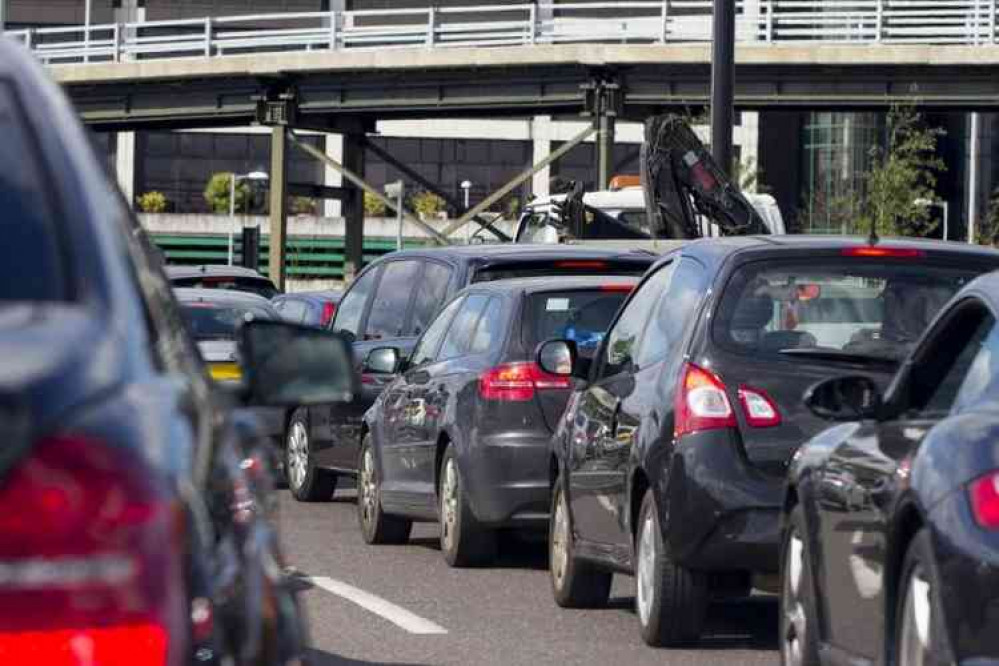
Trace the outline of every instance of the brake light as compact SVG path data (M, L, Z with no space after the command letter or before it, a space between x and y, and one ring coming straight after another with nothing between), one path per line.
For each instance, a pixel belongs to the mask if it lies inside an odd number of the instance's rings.
M920 258L925 256L925 252L919 249L876 246L860 246L842 249L841 254L848 257L873 258Z
M999 529L999 472L991 472L986 475L977 479L970 484L969 491L973 515L977 523L983 528L992 530Z
M689 362L684 369L675 399L675 415L674 436L677 437L698 431L736 427L737 423L723 383L717 375Z
M555 265L558 268L583 269L603 269L607 267L607 263L603 261L591 260L566 260L556 262Z
M482 399L499 401L518 402L528 401L534 398L535 390L564 389L571 389L571 378L546 373L537 364L529 362L518 362L498 365L482 374L479 379L479 394Z
M332 302L325 302L323 305L320 321L320 326L325 328L330 323L334 317L336 312L336 304Z
M629 293L634 290L634 285L622 284L609 284L607 285L603 285L599 288L601 292L625 293Z
M27 459L20 461L0 484L0 595L0 664L33 663L74 666L90 663L115 666L135 663L138 654L143 664L176 663L182 653L169 636L185 636L185 593L180 538L183 514L142 459L132 451L83 437L62 436L37 442Z
M739 400L743 408L747 424L752 427L762 428L778 426L781 422L781 417L776 404L764 390L741 385L738 394Z

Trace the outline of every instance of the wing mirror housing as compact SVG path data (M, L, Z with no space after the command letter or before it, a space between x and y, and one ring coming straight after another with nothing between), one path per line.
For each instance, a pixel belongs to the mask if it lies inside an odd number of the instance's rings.
M538 366L546 373L562 377L578 376L580 365L575 341L556 339L541 343L536 350L535 359Z
M854 421L878 418L882 411L883 399L880 391L874 381L868 377L860 375L848 375L824 380L809 388L804 394L804 404L818 417L833 421Z
M243 403L252 406L293 406L352 402L360 384L359 377L354 365L352 345L344 336L315 328L275 321L254 320L240 327L239 352L243 367Z
M363 366L364 373L381 374L396 374L401 371L404 361L401 351L397 348L393 347L379 347L370 351L365 360Z

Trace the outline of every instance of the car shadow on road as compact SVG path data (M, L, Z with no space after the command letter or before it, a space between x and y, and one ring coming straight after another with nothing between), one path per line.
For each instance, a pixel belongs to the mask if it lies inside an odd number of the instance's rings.
M543 571L548 569L548 557L547 546L546 542L519 535L508 535L501 535L496 558L488 563L477 567L481 569L518 569ZM409 544L429 550L440 552L440 543L438 538L432 537L410 538Z
M381 662L358 660L344 657L321 650L311 648L306 650L306 657L305 662L306 666L424 666L426 665L406 662Z

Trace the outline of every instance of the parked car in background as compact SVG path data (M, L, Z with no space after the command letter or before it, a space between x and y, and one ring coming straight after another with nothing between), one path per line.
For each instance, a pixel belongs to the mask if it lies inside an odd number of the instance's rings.
M258 295L269 300L280 293L271 280L254 270L238 266L220 265L202 265L200 266L168 266L166 270L171 284L176 288L214 289L247 292Z
M852 374L826 380L811 388L804 402L822 419L839 422L801 446L791 466L784 504L780 635L783 664L807 666L820 663L819 653L839 655L840 661L909 664L999 663L999 641L993 609L999 599L999 326L999 275L991 274L967 285L939 316L908 357L885 393L864 375Z
M498 528L546 528L550 496L550 439L570 393L571 380L542 372L533 358L537 345L551 338L573 339L582 357L591 358L620 305L637 282L637 278L603 276L526 278L476 284L462 291L430 325L406 361L397 347L380 347L371 352L365 372L401 373L385 390L365 416L366 427L359 460L358 515L363 536L368 543L397 543L407 540L413 520L439 520L441 549L448 565L462 566L487 562L495 555Z
M657 263L621 310L590 369L572 363L549 366L546 359L570 358L574 343L553 341L543 346L538 359L545 371L565 375L569 365L587 384L573 394L554 439L555 470L550 542L551 578L555 600L564 607L605 604L614 571L637 577L636 608L643 640L653 645L681 643L698 639L710 595L747 595L753 584L774 588L779 558L779 522L787 466L799 445L824 427L824 422L802 406L800 396L813 383L848 371L862 374L875 386L884 387L930 321L952 295L978 275L999 266L999 252L940 242L893 241L873 246L857 239L797 236L709 239L692 242Z
M342 291L336 290L300 292L276 296L272 300L272 304L284 320L297 323L324 328L328 327L336 313L337 306L342 296Z
M657 257L652 253L555 246L498 245L494 246L460 246L396 252L377 259L360 273L341 299L331 329L354 338L355 358L361 363L375 347L396 346L404 357L410 354L416 342L445 303L459 290L471 283L530 276L599 275L641 275ZM363 415L392 378L377 374L366 374L359 394L352 404L298 409L289 416L285 449L290 489L296 498L305 501L328 500L333 494L338 474L354 475L364 426Z
M0 228L0 423L0 662L4 664L299 664L304 657L303 629L295 595L283 573L283 559L270 515L266 466L253 422L230 410L235 396L214 387L185 328L172 291L151 245L99 161L68 99L27 52L0 38L0 164ZM276 377L249 393L266 401L278 394L302 403L342 395L350 374L342 362L329 364L324 378L295 383ZM281 324L284 369L297 376L310 366L299 344L303 338L316 357L346 359L350 351L339 337Z

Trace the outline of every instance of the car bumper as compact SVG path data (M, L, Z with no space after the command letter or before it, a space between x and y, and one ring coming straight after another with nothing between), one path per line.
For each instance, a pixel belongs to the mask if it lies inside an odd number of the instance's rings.
M735 432L718 430L690 434L682 438L674 447L669 459L664 461L663 487L660 493L662 515L670 517L664 535L677 562L698 570L727 571L735 570L761 573L777 573L779 557L779 520L784 484L783 479L766 474L753 467L742 455Z
M535 528L547 527L550 502L550 436L546 433L505 433L480 437L471 447L472 452L465 461L466 486L472 510L479 522L492 527L512 527Z

